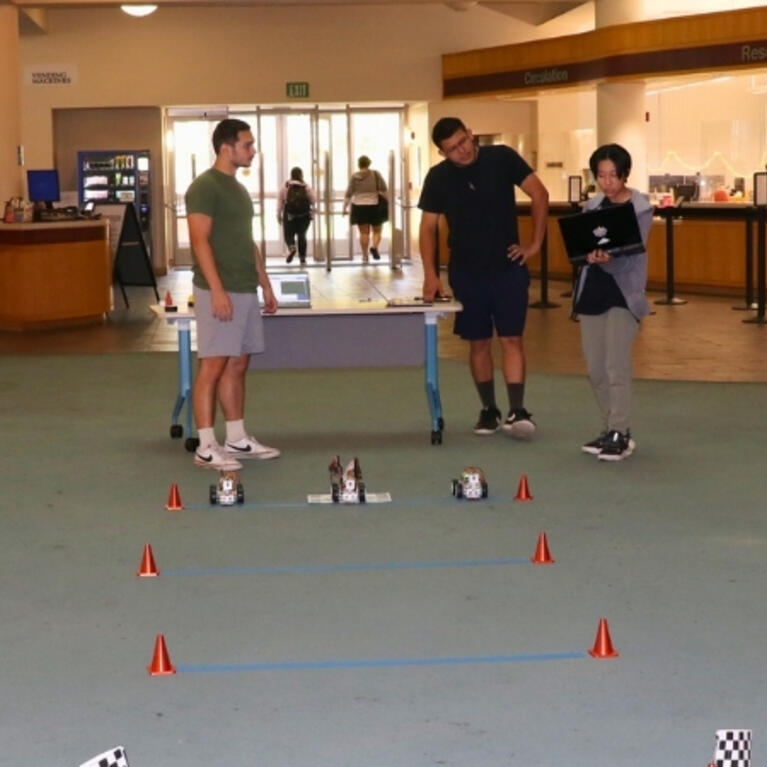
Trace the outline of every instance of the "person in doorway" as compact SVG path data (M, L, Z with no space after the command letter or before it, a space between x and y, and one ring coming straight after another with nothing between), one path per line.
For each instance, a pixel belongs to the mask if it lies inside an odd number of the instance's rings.
M473 431L478 435L491 435L501 428L512 437L524 439L534 435L536 425L524 405L526 365L522 336L527 312L529 276L527 262L541 247L546 229L548 209L548 192L526 161L506 145L478 146L471 131L456 117L445 117L433 126L432 139L444 160L431 168L425 177L418 206L422 211L419 239L424 272L423 297L427 302L444 293L438 269L439 216L445 215L449 230L449 283L455 296L464 306L454 320L454 333L469 342L470 370L483 407ZM509 401L508 415L503 424L495 396L492 342L494 330L498 337L502 357L501 366ZM532 234L529 242L522 245L518 233L514 186L519 186L531 199Z
M574 312L580 320L582 347L589 377L603 421L603 430L597 438L582 445L582 451L606 461L618 461L630 456L636 446L630 432L630 412L632 375L631 352L641 318L650 313L644 292L647 279L647 252L615 258L599 248L589 253L577 279L574 297ZM652 223L653 209L646 196L626 185L632 163L628 150L617 144L606 144L595 150L588 162L600 192L586 203L585 208L592 209L630 202L636 215L642 240L646 247Z
M351 175L344 199L343 214L347 213L351 204L351 223L358 227L360 246L364 263L368 261L368 249L374 260L380 260L379 250L382 234L382 225L388 218L388 206L387 187L380 173L370 168L371 162L369 157L362 155L358 159L358 171ZM370 238L372 228L372 245Z
M283 225L284 239L289 251L286 261L290 265L298 251L299 259L302 266L306 264L307 249L307 241L306 234L313 217L316 205L316 199L313 191L304 180L302 168L293 166L290 173L290 178L280 191L278 203L278 221Z
M244 425L245 377L251 354L260 353L265 347L257 287L262 287L265 313L275 313L277 302L264 266L264 260L252 237L253 206L248 190L234 178L238 168L249 167L255 154L253 135L247 122L235 119L224 119L214 129L212 141L216 157L214 164L193 181L185 194L191 247L194 258L193 279L199 366L193 389L193 409L200 442L193 459L197 466L219 470L236 470L241 468L240 458L270 459L279 456L280 450L262 444L248 434ZM217 442L214 428L217 401L221 406L226 422L226 438L223 446Z

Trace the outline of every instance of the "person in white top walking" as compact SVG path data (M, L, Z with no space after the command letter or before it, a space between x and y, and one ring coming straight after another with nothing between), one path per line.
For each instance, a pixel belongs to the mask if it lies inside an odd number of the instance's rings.
M360 246L364 263L368 261L368 251L376 261L380 259L379 247L382 235L382 225L388 218L388 208L387 187L380 173L370 169L371 161L369 157L363 155L358 158L358 170L351 176L345 195L343 214L347 213L351 204L351 223L358 226ZM372 228L372 245L369 243Z

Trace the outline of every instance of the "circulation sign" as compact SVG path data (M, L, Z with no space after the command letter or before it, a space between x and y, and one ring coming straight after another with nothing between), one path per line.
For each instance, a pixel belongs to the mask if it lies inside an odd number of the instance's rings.
M287 98L309 98L309 82L286 82L286 94Z

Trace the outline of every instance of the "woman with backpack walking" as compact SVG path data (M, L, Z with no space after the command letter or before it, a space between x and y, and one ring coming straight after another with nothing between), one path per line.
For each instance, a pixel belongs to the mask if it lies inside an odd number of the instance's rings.
M387 187L380 173L370 169L371 161L369 157L363 155L358 158L358 171L351 176L345 196L343 214L346 214L351 202L351 224L358 226L359 240L364 263L368 261L368 246L370 245L370 232L372 227L372 242L369 252L376 261L380 259L379 247L381 239L383 223L388 220L388 210Z
M306 265L307 245L306 233L311 222L315 207L316 199L313 191L303 179L303 173L301 167L292 167L290 174L290 178L280 191L278 206L278 219L283 226L285 242L289 250L286 262L290 264L298 251L301 266Z

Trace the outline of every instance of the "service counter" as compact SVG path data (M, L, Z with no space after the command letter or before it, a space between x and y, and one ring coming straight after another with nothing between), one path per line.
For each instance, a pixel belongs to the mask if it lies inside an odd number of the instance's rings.
M0 224L0 330L29 330L101 322L111 307L112 266L106 220L78 220L57 222Z
M670 243L673 254L673 278L676 289L683 291L738 296L743 294L748 282L746 252L750 254L753 263L755 252L756 207L741 203L686 203L679 207L657 208L648 244L648 288L655 290L667 290L668 266L667 254ZM579 207L566 203L551 203L548 223L547 252L548 277L558 279L571 279L572 271L565 252L557 221L558 217L579 212ZM519 207L520 236L523 241L529 236L531 224L528 205L521 203ZM540 260L531 262L532 273L539 274Z

